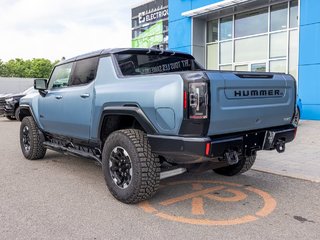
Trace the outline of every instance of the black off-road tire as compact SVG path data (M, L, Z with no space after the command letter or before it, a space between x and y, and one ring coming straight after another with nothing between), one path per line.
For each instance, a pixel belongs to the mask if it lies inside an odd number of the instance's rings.
M248 171L249 170L250 170L254 163L256 158L256 154L253 155L245 157L242 157L237 164L224 167L212 170L215 172L215 173L226 176L230 176L239 175Z
M106 183L109 190L114 197L120 201L127 204L133 204L148 199L153 196L159 187L160 179L160 165L159 158L151 152L151 148L148 142L148 139L145 133L139 130L133 129L126 129L113 132L107 139L105 142L102 154L102 167ZM124 188L119 187L112 177L112 175L109 160L113 151L119 147L123 148L130 157L132 170L132 177L128 185Z
M20 111L20 107L18 107L15 111L15 119L18 121L20 121L20 116L19 118Z
M45 141L44 137L40 130L38 128L33 118L29 116L24 118L23 119L21 123L20 130L20 144L22 152L25 158L29 160L36 160L44 158L47 149L43 146L43 142Z
M298 126L300 120L300 116L301 117L299 108L297 108L296 111L293 121L293 124L296 126Z

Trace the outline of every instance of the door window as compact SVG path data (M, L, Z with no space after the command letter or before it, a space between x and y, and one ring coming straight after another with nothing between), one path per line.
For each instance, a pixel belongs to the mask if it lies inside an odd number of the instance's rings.
M71 84L69 84L73 86L78 85L83 85L91 82L95 79L98 65L99 57L96 57L87 59L77 61L72 75Z
M70 77L73 63L69 63L55 67L49 83L48 89L53 89L67 87Z

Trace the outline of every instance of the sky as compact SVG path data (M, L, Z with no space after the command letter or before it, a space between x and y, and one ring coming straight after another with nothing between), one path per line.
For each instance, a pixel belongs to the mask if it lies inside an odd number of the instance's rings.
M81 54L104 48L117 47L131 47L131 8L139 3L143 3L145 0L39 0L0 0L0 59L3 61L16 58L30 59L35 58L46 58L52 61L59 60L63 57L68 58Z

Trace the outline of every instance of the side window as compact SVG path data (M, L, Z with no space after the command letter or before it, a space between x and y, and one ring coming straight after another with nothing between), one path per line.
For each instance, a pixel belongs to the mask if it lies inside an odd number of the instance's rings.
M70 77L73 63L70 63L62 65L56 67L53 72L52 76L51 76L49 84L48 89L53 89L67 87Z
M94 57L96 58L91 58L78 61L76 63L72 76L70 85L74 86L77 85L81 85L86 84L91 82L95 79L98 65L99 57Z

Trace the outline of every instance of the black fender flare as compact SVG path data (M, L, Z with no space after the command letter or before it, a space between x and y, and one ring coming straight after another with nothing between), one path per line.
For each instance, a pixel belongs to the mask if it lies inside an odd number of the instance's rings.
M26 104L22 104L18 107L20 107L20 110L19 117L21 120L22 121L21 117L22 113L21 109L22 110L27 110L30 114L34 120L38 128L42 131L44 130L40 127L37 117L36 119L32 108L30 108L32 107Z
M128 106L122 105L124 106L105 106L103 110L100 119L98 134L98 136L101 136L101 130L104 118L109 115L115 115L130 116L135 118L145 131L148 134L154 135L158 135L158 131L145 114L138 106Z

